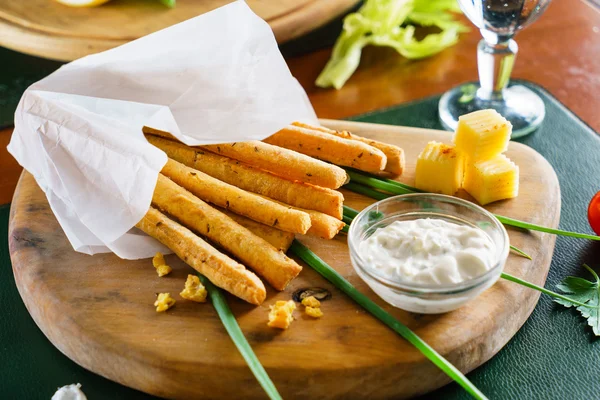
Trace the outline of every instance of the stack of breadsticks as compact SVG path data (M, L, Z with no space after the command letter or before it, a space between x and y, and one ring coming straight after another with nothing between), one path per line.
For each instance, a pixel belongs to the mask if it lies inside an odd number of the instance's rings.
M147 140L166 153L169 159L158 178L150 210L136 226L165 245L184 261L219 287L252 304L261 304L267 295L264 284L247 266L277 290L283 290L291 280L299 274L302 268L285 254L296 234L314 235L326 239L332 239L344 226L342 219L343 196L337 189L349 180L345 170L335 164L374 173L385 173L396 176L402 174L404 159L401 148L325 128L294 123L263 141L253 141L191 147L183 144L166 132L144 127Z

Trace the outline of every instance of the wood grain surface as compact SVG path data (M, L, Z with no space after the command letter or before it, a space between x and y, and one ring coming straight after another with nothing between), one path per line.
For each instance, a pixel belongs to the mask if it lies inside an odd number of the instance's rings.
M99 7L89 8L78 8L68 7L51 0L29 0L27 1L8 1L0 2L0 45L30 54L63 61L70 61L86 55L106 50L210 11L231 2L233 0L178 0L175 8L168 9L157 0L114 0ZM306 33L326 23L356 4L359 0L247 0L248 5L261 17L271 25L278 41L282 43Z
M14 274L19 291L33 319L56 347L85 368L123 384L160 396L179 398L264 398L264 394L228 337L211 305L188 302L178 296L186 276L193 270L171 255L166 258L175 271L169 276L158 279L150 260L124 261L111 254L88 256L73 251L31 175L24 173L21 177L11 209L9 244ZM306 266L299 277L282 293L268 290L268 298L262 306L255 307L229 296L229 301L247 338L284 398L375 398L405 397L424 393L448 383L449 379L409 344L376 320ZM358 288L406 324L463 372L467 372L485 362L501 349L527 319L538 299L538 292L501 280L475 301L456 311L438 316L413 314L386 305L361 281L350 265L345 236L329 241L304 237L299 238ZM560 191L555 173L546 160L532 149L512 142L507 155L521 166L521 193L518 198L490 205L488 209L509 216L553 227L557 227L560 211ZM407 155L407 171L402 180L412 184L416 156L429 140L449 141L450 133L417 129L324 120L325 125L353 132L404 147ZM509 229L510 241L534 257L532 262L511 254L505 269L510 273L542 286L548 271L555 241L555 236ZM322 320L313 320L296 311L296 320L287 332L266 327L268 307L277 300L288 300L297 289L319 286L332 292L332 298L321 305L325 315ZM156 313L152 305L156 292L169 292L177 298L176 306L166 313ZM360 210L373 201L345 191L347 205Z

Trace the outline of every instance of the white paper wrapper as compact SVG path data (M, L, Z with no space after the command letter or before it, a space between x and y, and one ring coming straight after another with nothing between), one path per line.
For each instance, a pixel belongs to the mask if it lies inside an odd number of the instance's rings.
M316 117L304 91L293 77L280 53L270 27L241 0L208 13L111 50L74 61L27 89L18 106L15 116L15 128L8 150L34 177L44 192L55 215L75 250L89 254L112 251L122 258L132 259L148 257L159 251L167 251L161 244L132 228L149 209L158 173L167 161L166 155L146 142L140 128L145 125L168 131L189 145L264 139L295 120L316 123Z

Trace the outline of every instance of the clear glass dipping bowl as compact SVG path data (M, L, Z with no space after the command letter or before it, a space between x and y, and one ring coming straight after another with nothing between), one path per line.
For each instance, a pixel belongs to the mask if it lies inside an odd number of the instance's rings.
M393 197L380 201L366 208L353 220L348 233L348 241L352 265L360 277L384 300L394 306L411 312L429 314L445 313L457 309L490 287L498 280L506 262L509 251L509 238L504 226L490 213L481 207L463 199L450 196L434 194L408 194ZM458 224L471 226L483 230L494 244L493 267L484 274L462 282L453 284L437 285L418 283L396 279L391 279L380 271L373 268L361 256L359 252L360 243L368 238L378 229L397 221L418 219L421 218L435 218Z

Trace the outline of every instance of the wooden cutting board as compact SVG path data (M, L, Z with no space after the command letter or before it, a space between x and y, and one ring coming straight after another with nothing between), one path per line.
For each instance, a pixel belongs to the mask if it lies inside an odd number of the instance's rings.
M264 394L230 340L211 305L188 302L178 297L186 276L193 271L173 255L166 258L175 271L166 277L158 279L150 260L124 261L109 253L91 256L74 252L49 208L45 197L29 173L23 173L12 203L9 236L10 251L16 283L27 308L38 326L58 349L83 367L128 386L156 395L173 398L265 398ZM448 378L409 344L363 310L306 265L299 277L283 292L268 291L268 298L262 306L254 307L232 297L229 301L247 338L284 398L375 398L406 397L428 392L449 382ZM500 350L528 318L538 299L539 293L507 281L500 281L474 301L459 310L441 315L419 315L396 309L382 302L355 273L351 266L345 236L329 241L306 237L299 238L354 285L406 324L462 371L468 372L485 362ZM507 216L553 227L558 225L560 210L560 190L555 172L543 157L527 146L512 142L507 155L521 167L521 192L518 198L490 205L488 209ZM449 132L348 122L323 120L324 125L402 146L407 154L407 170L401 181L412 183L416 156L429 140L450 141ZM555 236L509 229L511 243L530 254L532 261L511 254L506 265L507 272L539 285L544 284L554 249ZM321 320L313 320L296 311L296 320L287 332L266 327L269 306L277 300L288 300L297 289L319 287L331 292L332 298L321 305L325 315ZM156 313L153 304L156 292L170 292L177 298L177 305L166 313ZM359 210L371 203L370 199L344 191L347 205Z
M0 45L21 52L62 61L69 61L118 46L151 33L210 11L233 1L231 0L178 0L175 8L169 9L156 0L113 0L99 7L85 8L74 8L63 5L53 0L29 0L25 1L0 1ZM248 5L271 25L279 44L307 33L333 19L357 4L359 0L247 0Z

